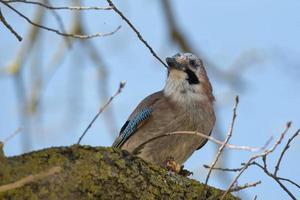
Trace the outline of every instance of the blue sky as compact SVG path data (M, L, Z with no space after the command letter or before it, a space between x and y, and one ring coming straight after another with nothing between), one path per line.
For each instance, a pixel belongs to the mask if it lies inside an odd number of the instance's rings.
M187 1L173 0L172 4L174 8L178 25L191 42L196 50L203 53L204 62L211 59L221 70L227 71L232 65L246 67L240 75L244 82L240 90L231 90L226 82L222 81L207 67L216 98L216 106L219 111L217 121L221 125L222 135L225 135L230 122L235 94L240 96L236 125L230 143L238 145L261 146L272 136L277 137L284 128L286 122L292 119L293 123L289 136L300 126L300 94L299 89L300 61L299 57L300 49L299 43L300 27L300 1L245 0L241 1L232 0L222 1ZM43 121L33 116L33 150L51 146L69 145L74 143L97 111L100 105L97 71L78 42L65 58L44 94L43 111ZM117 88L120 80L127 82L125 89L112 103L112 110L116 118L116 125L119 129L136 105L146 96L161 89L165 85L166 69L153 57L128 26L113 11L85 12L84 22L89 33L110 31L122 24L121 30L111 37L97 38L92 40L99 50L108 68L108 90L111 95ZM130 1L114 1L162 58L172 55L180 51L169 39L164 15L159 1ZM0 99L0 139L4 138L20 126L13 82L11 77L3 75L0 80L0 89L2 95ZM243 197L250 199L257 194L259 199L289 199L286 193L272 180L256 168L251 168L239 179L239 184L262 180L262 184L246 191ZM215 144L208 143L204 148L193 154L185 166L195 172L194 178L204 182L206 172L201 165L211 163L214 157ZM100 116L83 140L82 144L109 146L113 140L104 117ZM279 174L300 183L300 173L297 165L300 161L298 154L300 147L300 141L298 137L285 156ZM2 68L13 59L22 43L17 42L10 32L0 25L0 67ZM39 61L44 68L62 40L56 34L43 32ZM227 167L238 167L240 163L247 161L252 153L227 150ZM3 13L21 35L25 36L28 25L7 9L3 9ZM22 152L20 147L21 133L5 145L6 155L16 155ZM26 88L30 91L30 66L32 62L28 61L24 67L24 78L26 82ZM214 172L209 183L218 187L227 188L223 182ZM33 7L17 6L29 16L33 15ZM280 147L269 159L271 168L279 155ZM236 60L258 60L255 65L248 66ZM65 11L62 15L66 25L70 24L70 13ZM56 26L55 19L48 13L46 24ZM300 191L291 185L285 184L296 196L300 196ZM89 1L89 5L106 5L104 1ZM64 4L56 0L51 3L57 3ZM233 174L228 179L232 180Z

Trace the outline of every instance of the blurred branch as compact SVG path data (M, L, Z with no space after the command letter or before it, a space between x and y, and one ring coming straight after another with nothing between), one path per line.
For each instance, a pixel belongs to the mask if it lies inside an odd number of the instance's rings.
M111 0L107 0L107 1L113 10L125 21L136 34L139 39L149 50L154 57L162 64L163 64L167 69L168 67L159 57L154 51L153 49L141 35L140 33L133 25L124 15L113 3Z
M26 36L27 39L23 42L22 41L22 45L14 59L12 63L5 68L4 72L5 72L10 75L14 75L18 73L20 73L22 67L25 63L27 58L29 57L28 55L32 52L34 44L35 44L37 40L35 39L38 37L40 29L36 28L38 27L31 26ZM44 18L44 14L45 14L42 10L42 9L37 8L34 14L34 21L36 21L38 23L42 23L42 22Z
M223 144L220 147L213 162L212 161L211 167L210 167L205 181L205 185L207 185L210 175L212 171L212 168L214 168L219 158L225 147L232 135L234 125L237 114L236 113L237 108L239 101L239 99L237 95L235 99L235 104L233 110L233 114L232 119L227 135L226 139L225 139Z
M108 76L107 68L108 70L108 68L96 47L93 42L87 41L83 43L87 49L87 52L92 61L96 67L99 83L98 85L99 89L99 95L102 102L105 102L106 99L108 99L109 95L107 90L108 86L107 82ZM116 122L112 107L110 107L104 114L104 120L106 120L106 124L111 132L111 135L114 139L118 132L116 128Z
M14 30L12 26L10 26L10 25L6 20L2 13L1 8L0 9L0 20L6 27L6 28L10 30L13 35L15 35L15 37L19 40L17 41L22 41L23 38Z
M182 51L187 52L194 52L191 46L184 35L183 34L179 29L176 24L174 15L170 4L169 0L162 0L161 2L164 10L165 16L166 17L168 26L169 26L170 36L173 41L178 44Z
M44 73L37 77L35 82L32 84L36 86L31 90L33 91L29 102L30 106L33 110L37 110L37 108L40 104L42 100L43 96L47 89L52 79L55 75L58 69L60 64L65 57L68 52L66 49L67 48L66 44L70 47L76 40L73 38L62 37L66 40L66 43L61 43L53 55L48 64ZM99 75L100 85L99 83L100 90L99 90L102 101L105 102L109 97L107 90L107 76L106 67L103 63L103 60L99 54L98 50L91 41L80 41L80 44L85 48L79 48L83 53L88 55L91 59L95 66L97 66L97 71ZM75 12L72 17L72 24L69 32L73 34L81 35L85 35L86 31L84 24L81 19L81 12ZM112 133L116 133L114 117L112 112L110 108L107 112L106 110L104 117L108 121L107 125ZM65 29L62 20L56 10L52 10L52 12L60 26L63 31ZM72 2L74 6L80 5L80 1Z
M43 96L43 95L46 91L48 86L59 68L60 64L65 57L66 57L67 51L66 52L67 44L70 48L74 41L75 38L71 38L63 37L63 39L67 42L65 43L59 43L59 45L56 51L54 51L53 55L48 64L45 71L46 71L43 76L42 73L36 80L40 83L36 85L35 91L35 95L33 94L30 99L30 104L35 107L38 107ZM72 21L73 23L71 26L70 33L82 35L83 32L81 22L80 15L76 13L74 13ZM55 13L53 13L56 17L57 21L63 25L59 15Z
M63 22L63 20L56 10L50 10L53 12L51 12L55 18L58 24L58 25L62 32L66 32L66 30L65 26ZM70 39L69 37L63 37L69 48L71 48L71 44ZM46 0L46 2L50 5L51 5L49 1L50 0Z
M89 35L81 35L69 33L65 33L53 28L48 27L34 22L32 21L27 17L19 11L7 3L7 1L0 0L1 4L2 3L13 11L20 16L20 17L24 19L30 24L37 27L48 31L53 32L59 35L67 37L71 37L81 39L90 39L96 37L103 37L112 35L118 31L121 27L122 26L118 26L114 31L107 33L97 33Z
M30 122L30 118L27 111L28 101L26 89L22 74L23 68L29 56L32 52L36 43L37 43L37 39L40 33L38 27L31 26L27 34L26 39L23 43L17 54L9 65L4 68L3 72L7 74L12 76L14 83L16 95L17 102L16 106L18 107L20 123L23 128L23 132L21 141L22 147L23 152L28 151L31 146L31 139L30 137L31 133ZM39 23L43 22L44 17L44 13L41 9L37 9L34 15L34 19Z
M172 41L179 46L180 49L185 52L192 52L200 55L203 59L205 63L208 67L207 69L211 71L214 75L218 81L223 81L235 90L242 88L244 84L244 80L242 79L241 74L242 69L245 69L246 69L253 64L255 64L263 59L252 53L254 51L248 51L244 53L230 66L230 70L224 71L226 70L221 70L219 66L213 61L209 59L205 56L203 51L197 50L195 49L190 41L184 34L180 29L175 19L174 12L170 3L170 0L161 0L163 11L164 12L169 32L169 36ZM248 58L249 54L251 58ZM244 67L242 68L242 66L246 66ZM243 62L240 61L243 60Z
M22 128L17 128L14 132L9 135L3 140L3 144L5 144L6 143L18 134L22 131Z
M99 110L92 120L87 127L83 133L80 137L77 143L79 145L82 139L85 135L87 132L91 127L95 121L99 116L107 107L118 94L120 94L125 85L125 82L120 82L119 87L115 94L112 96L110 98Z
M17 104L19 113L19 117L20 123L23 128L24 132L24 134L22 134L22 138L21 142L22 144L22 148L23 152L30 150L31 146L31 133L30 122L29 118L27 114L27 107L26 109L27 101L27 96L24 81L21 73L18 73L13 76L13 77L16 95L17 100Z
M61 7L56 6L52 6L48 3L43 3L34 1L22 0L13 0L5 1L3 0L3 2L8 3L20 3L31 4L43 7L48 9L55 10L72 10L76 11L89 10L109 10L113 9L110 7L106 7L90 6L89 7L83 6L59 6Z
M216 62L205 55L205 51L199 47L199 45L195 47L192 39L181 29L177 20L176 19L176 13L174 8L173 10L174 4L169 0L161 0L162 12L165 16L167 29L169 31L168 36L171 42L177 45L181 51L186 52L190 52L194 53L198 55L202 58L204 62L207 67L206 69L213 75L212 77L218 82L222 82L229 86L230 93L233 93L232 91L241 91L246 87L245 80L242 76L242 72L252 66L263 59L252 51L247 51L243 53L230 65L226 69L225 66L219 66ZM214 128L214 135L218 138L222 138L221 133L223 132L220 128L221 126L220 121L217 121ZM219 165L223 165L225 166L228 159L226 159L227 155L226 150L222 155L218 162ZM227 180L229 182L231 178L222 176L221 179L224 184ZM216 112L218 118L219 114L218 109ZM228 95L225 97L233 96L232 94ZM220 104L220 101L216 103Z

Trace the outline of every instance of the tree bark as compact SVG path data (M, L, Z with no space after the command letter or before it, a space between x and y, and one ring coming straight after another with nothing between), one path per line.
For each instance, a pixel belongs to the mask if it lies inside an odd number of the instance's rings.
M165 169L147 162L124 151L117 149L102 147L80 146L76 145L68 147L58 147L45 149L13 157L5 157L0 142L0 199L16 200L21 199L36 199L40 200L47 199L70 199L74 200L79 199L183 199L216 200L221 197L223 191L209 186L205 186L194 180L177 175L168 173ZM239 199L229 194L225 199L230 200Z

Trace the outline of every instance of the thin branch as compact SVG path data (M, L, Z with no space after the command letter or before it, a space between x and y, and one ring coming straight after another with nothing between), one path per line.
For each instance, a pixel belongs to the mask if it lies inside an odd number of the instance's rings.
M233 188L230 189L230 192L235 192L251 187L255 187L259 184L261 184L261 181L257 181L257 182L250 183L246 183L246 184L241 186L237 186Z
M167 68L169 67L158 57L158 56L154 51L153 49L141 35L140 33L133 25L123 14L113 3L111 0L107 0L107 1L113 10L125 21L136 34L139 39L149 50L153 56Z
M77 143L79 145L82 139L85 135L87 132L91 127L95 121L99 116L107 107L118 94L120 94L125 85L125 82L120 82L119 87L115 94L112 96L110 98L99 110L98 112L94 117L87 127L83 133L80 137Z
M222 146L225 143L222 141L218 140L211 136L209 136L205 134L199 132L189 131L176 131L168 134L185 134L196 135L209 140L217 144L218 145ZM226 147L233 150L241 150L255 152L263 150L266 148L266 145L265 145L261 147L242 146L239 146L231 144L226 143L225 146ZM268 143L269 139L266 143L267 145Z
M280 186L293 200L297 200L295 196L288 190L286 186L281 183L280 181L275 175L268 171L269 170L260 164L256 162L253 162L252 164L257 166L263 170L267 175L275 180Z
M260 157L262 157L269 154L273 152L282 141L284 137L289 129L291 125L291 122L288 122L286 125L286 127L282 133L281 134L279 138L273 145L273 146L261 153L253 156L245 163L243 168L241 170L236 176L229 186L228 188L223 195L221 199L221 200L225 198L225 196L229 193L230 189L231 189L238 179L246 169L250 166L253 161Z
M249 166L253 165L257 166L265 172L266 174L274 179L277 179L276 182L284 181L288 182L293 185L300 189L300 185L289 179L276 176L274 171L273 175L267 168L267 165L265 157L267 156L264 156L262 157L263 163L262 165L254 161L253 162L249 164ZM226 172L238 172L244 169L244 167L246 164L247 163L242 163L243 167L237 168L221 168L215 167L211 169L216 170L218 170ZM297 132L299 132L299 130L288 140L290 141L294 139ZM210 166L206 165L203 166L206 168L210 168ZM287 189L284 185L282 188ZM281 186L284 184L280 183L280 187Z
M296 183L295 182L290 180L290 179L279 177L277 177L277 179L288 182L292 184L300 189L300 185Z
M0 0L0 2L1 2L12 10L25 20L32 25L45 30L56 33L57 34L62 36L75 38L82 39L90 39L96 37L103 37L112 35L118 31L121 27L122 26L118 26L114 31L107 33L97 33L89 35L83 35L67 33L64 33L56 29L44 26L45 25L38 24L32 21L27 17L19 11L10 5L5 1Z
M22 128L17 128L14 132L7 136L3 141L4 145L6 143L18 134L22 131Z
M51 12L55 18L62 32L66 32L66 30L65 26L61 17L56 10L50 10L53 12ZM66 44L67 42L68 48L71 48L71 43L70 38L66 37L64 37ZM47 5L51 5L48 0L46 2L49 4Z
M209 140L219 145L223 145L225 143L205 134L204 133L192 131L177 131L175 132L167 133L159 135L148 140L141 144L136 148L135 149L132 154L136 154L140 152L144 147L145 145L151 142L160 138L169 136L178 135L195 135ZM225 147L235 150L242 150L254 152L256 151L260 151L265 149L265 147L256 147L242 146L238 146L230 144L225 144Z
M211 166L207 165L203 165L203 167L208 169L211 168L212 170L216 170L228 172L237 172L241 171L243 167L237 168L226 168L214 167L212 168Z
M52 168L45 172L41 172L37 174L33 175L30 175L19 180L15 182L8 184L0 186L0 192L3 192L18 188L19 188L31 182L38 181L36 180L42 179L60 172L62 169L61 167L57 166L56 167L52 167Z
M4 1L2 2L9 3L21 3L37 5L51 10L73 10L77 11L88 10L110 10L113 8L109 7L105 7L91 6L88 7L84 6L59 6L61 7L56 6L52 6L48 4L46 4L39 2L23 0L11 0L9 1Z
M290 147L290 143L292 142L295 137L297 137L300 131L300 129L298 130L297 130L293 136L289 139L282 152L275 167L274 175L277 176L278 171L283 157L285 153L289 148Z
M22 41L23 38L16 32L13 28L6 20L2 13L1 8L0 9L0 21L5 25L7 29L9 29L14 36L19 40L17 41Z
M212 168L214 168L219 158L225 147L232 135L234 125L237 114L236 113L237 108L239 101L239 99L237 95L235 99L235 104L233 110L233 114L231 123L228 131L227 136L224 142L220 147L218 151L214 160L210 166L212 166L211 167L208 172L205 182L205 185L207 185L210 175L212 171Z

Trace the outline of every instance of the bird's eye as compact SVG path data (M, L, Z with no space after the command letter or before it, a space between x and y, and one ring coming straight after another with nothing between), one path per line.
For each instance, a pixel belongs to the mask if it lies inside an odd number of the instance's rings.
M190 60L189 63L191 66L196 67L196 61L194 60Z

